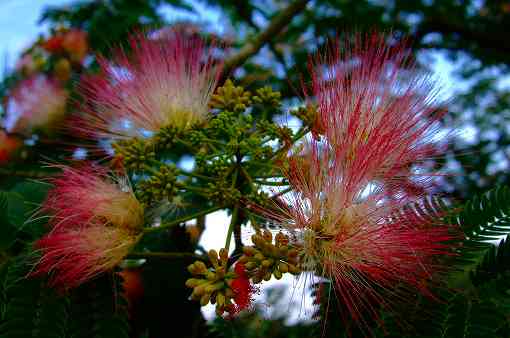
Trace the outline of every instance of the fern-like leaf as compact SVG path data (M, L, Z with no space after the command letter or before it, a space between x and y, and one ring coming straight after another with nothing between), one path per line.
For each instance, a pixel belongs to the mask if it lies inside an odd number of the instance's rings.
M4 275L2 288L3 294L2 301L4 302L2 316L0 324L0 337L5 338L64 338L65 336L67 313L67 299L63 296L57 294L54 290L44 287L44 282L40 279L26 277L29 271L29 267L27 263L27 257L22 255L10 262Z

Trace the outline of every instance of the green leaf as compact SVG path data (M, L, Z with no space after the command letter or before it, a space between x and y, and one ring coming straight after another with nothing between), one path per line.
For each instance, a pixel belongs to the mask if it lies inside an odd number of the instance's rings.
M29 261L26 256L20 256L10 262L3 280L3 298L4 308L0 324L0 337L5 338L28 338L32 337L36 338L64 338L66 328L68 300L63 296L58 294L53 290L46 287L40 278L29 277L30 268Z
M74 338L108 338L112 337L125 338L129 338L129 325L127 319L127 303L123 295L120 283L120 278L116 274L113 280L111 275L104 275L73 290L71 296L71 307L69 335Z

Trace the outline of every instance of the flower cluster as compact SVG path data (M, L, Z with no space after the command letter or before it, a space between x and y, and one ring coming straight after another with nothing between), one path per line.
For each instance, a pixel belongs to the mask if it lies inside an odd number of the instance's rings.
M202 306L206 305L210 302L212 304L216 304L216 314L221 315L225 312L234 315L247 308L251 305L253 292L256 292L256 288L251 283L244 264L240 262L236 264L231 272L228 268L228 253L226 249L222 248L219 253L214 250L210 250L208 254L212 267L208 268L202 261L197 261L188 267L189 272L196 277L186 280L186 286L193 289L191 298L195 300L199 300Z
M282 227L293 234L297 241L295 246L299 251L301 269L331 280L335 283L335 292L352 317L362 324L366 323L366 316L378 317L378 305L388 305L390 296L398 297L395 285L403 285L429 295L425 282L444 269L439 263L441 256L452 255L448 243L456 237L455 230L439 223L434 215L422 215L413 208L422 202L434 175L416 171L413 167L429 158L435 149L431 142L435 124L441 115L434 108L434 97L427 79L413 69L402 70L403 66L411 67L403 46L387 46L382 35L373 35L365 45L358 41L355 47L341 54L336 49L312 63L313 95L317 109L315 124L316 137L307 139L301 152L290 157L288 168L284 169L293 191L281 200L285 206L279 214L271 213L272 219L277 219Z
M9 133L16 133L28 136L33 132L42 132L47 133L53 130L62 121L68 105L70 79L73 73L80 72L85 58L88 52L87 34L82 30L62 28L57 30L47 39L41 38L25 51L15 67L15 71L11 76L13 85L9 86L3 101L3 106L5 113L2 125Z
M68 92L56 81L44 75L35 75L35 76L25 79L18 83L9 96L6 101L5 107L6 115L3 123L6 130L11 133L29 134L37 129L45 131L54 126L58 122L62 120L65 114L68 96Z
M95 138L119 139L145 136L149 133L156 133L166 126L184 129L194 124L204 122L209 116L208 103L217 83L221 68L221 64L215 64L212 53L213 47L207 49L202 39L195 37L186 37L180 34L166 34L162 36L140 33L131 36L130 45L132 52L129 56L119 49L112 60L100 59L101 75L86 78L83 82L81 92L86 101L77 129L88 137Z
M42 207L42 211L50 214L51 231L35 243L35 247L41 251L41 257L37 264L33 274L51 273L50 284L62 288L73 288L101 273L112 269L126 256L139 239L144 222L144 210L134 195L126 178L110 176L105 169L90 164L79 168L63 167L63 173L50 181L54 186Z

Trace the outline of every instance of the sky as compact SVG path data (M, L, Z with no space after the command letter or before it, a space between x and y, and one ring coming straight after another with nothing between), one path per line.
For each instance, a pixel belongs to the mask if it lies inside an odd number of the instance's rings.
M12 67L18 55L37 38L38 34L45 32L48 27L37 23L44 7L56 5L61 6L74 2L67 0L0 0L0 70L4 69L5 65ZM267 316L276 317L283 314L289 314L288 323L292 323L298 320L305 320L310 318L312 311L310 307L311 299L309 293L303 298L303 280L298 280L287 275L281 282L273 280L265 284L261 292L263 296L259 298L259 305L265 312ZM217 249L223 246L227 231L227 226L229 222L226 212L220 211L207 216L207 227L200 244L207 249ZM202 21L207 21L216 32L222 33L224 28L223 24L224 20L218 12L211 10L192 0L199 17L186 12L177 12L168 7L162 7L160 13L170 21L178 19L184 19ZM433 53L422 56L430 58L434 72L433 76L439 81L443 97L447 98L451 96L455 78L452 74L454 67L441 53ZM274 285L287 285L286 294L282 295L272 292L273 297L269 295L273 289ZM202 310L207 318L214 318L214 307L210 305ZM279 298L278 306L268 307L269 298ZM244 238L249 239L250 233L245 233Z

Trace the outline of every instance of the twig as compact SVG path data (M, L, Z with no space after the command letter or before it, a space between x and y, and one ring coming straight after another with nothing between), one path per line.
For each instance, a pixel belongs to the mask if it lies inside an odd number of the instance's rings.
M195 218L214 212L223 208L223 206L215 206L208 209L202 210L190 215L184 216L182 217L163 224L157 227L152 227L146 228L144 229L144 233L154 232L164 230L180 224Z
M265 30L259 34L250 42L246 44L240 49L238 53L227 59L224 65L223 76L226 77L231 74L234 70L245 62L249 58L255 54L267 43L278 34L290 23L293 18L305 8L309 0L299 0L292 3L273 18Z
M4 168L0 168L0 176L13 176L27 178L43 178L51 175L55 173L49 172L45 172L34 170L11 170Z
M186 258L192 258L206 261L207 260L204 256L200 255L190 252L132 252L126 257L131 259L152 258L177 259Z

